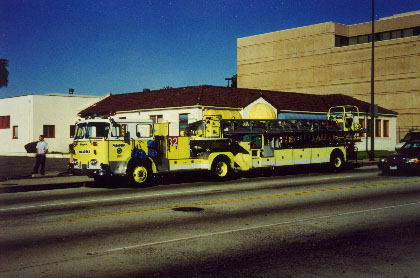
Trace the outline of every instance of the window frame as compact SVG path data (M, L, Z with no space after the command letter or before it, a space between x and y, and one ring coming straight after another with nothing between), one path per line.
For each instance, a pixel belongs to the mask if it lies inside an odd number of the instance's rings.
M43 132L44 138L56 138L55 133L55 125L43 125ZM52 127L52 135L49 133L51 133L49 129L50 128ZM48 130L48 132L45 131Z
M185 129L188 127L188 122L189 118L188 120L189 116L188 118L189 113L180 113L179 116L179 135L181 135L181 132L186 130ZM187 125L183 124L182 121L181 117L182 118L184 116L186 116L186 124ZM183 120L184 123L185 121L185 120ZM185 125L185 127L183 126Z
M159 115L151 115L150 114L149 119L154 120L152 121L156 124L159 123L163 123L163 115L161 114L157 114Z
M361 127L361 128L365 129L366 127L366 123L365 119L359 119L359 123ZM366 137L366 134L368 133L364 132L362 134L361 132L361 137L364 137L362 138Z
M70 134L70 138L74 138L76 133L76 125L70 125L70 131L69 129Z
M10 115L3 115L5 116L0 116L0 129L10 129Z
M12 131L13 135L12 134L12 139L18 139L18 125L16 125L12 127Z
M381 138L382 136L382 120L380 119L375 119L375 137Z
M383 128L383 137L385 138L389 138L390 136L390 129L389 131L390 125L390 121L388 120L383 120L383 124L382 122Z

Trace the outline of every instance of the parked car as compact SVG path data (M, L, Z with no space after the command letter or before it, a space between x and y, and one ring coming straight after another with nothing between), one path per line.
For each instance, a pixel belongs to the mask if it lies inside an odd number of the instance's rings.
M394 154L382 157L379 162L378 166L382 171L385 174L407 172L411 172L420 175L420 140L416 140L403 143L405 144L400 148L396 150L398 151Z
M396 147L396 150L400 149L404 144L404 143L414 141L420 140L420 130L418 129L414 130L412 130L408 132Z

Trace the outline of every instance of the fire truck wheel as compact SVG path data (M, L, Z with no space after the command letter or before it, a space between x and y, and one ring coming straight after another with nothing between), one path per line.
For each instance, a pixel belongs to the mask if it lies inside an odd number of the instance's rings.
M140 186L147 185L150 181L152 176L152 172L150 166L145 163L132 163L127 170L127 174L128 182L133 185Z
M330 159L330 164L333 171L339 171L343 169L345 161L344 162L344 157L341 151L337 150L336 150L332 152Z
M230 165L230 161L228 157L224 156L219 156L213 161L211 171L213 175L213 177L217 180L225 180L229 179L232 173L232 169Z

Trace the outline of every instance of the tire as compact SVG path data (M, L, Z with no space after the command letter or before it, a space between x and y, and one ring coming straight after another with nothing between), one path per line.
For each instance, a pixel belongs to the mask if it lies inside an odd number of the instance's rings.
M344 158L344 156L342 152L338 150L334 150L331 155L330 160L330 166L332 170L336 172L341 171L344 167L345 163Z
M151 182L153 174L149 163L145 162L135 162L131 164L130 164L127 170L127 175L126 173L127 180L130 185L139 186L145 186L149 184Z
M227 180L231 177L232 173L232 169L230 164L230 160L228 157L224 156L219 156L215 158L212 164L211 171L213 178L216 180L222 181L223 180Z

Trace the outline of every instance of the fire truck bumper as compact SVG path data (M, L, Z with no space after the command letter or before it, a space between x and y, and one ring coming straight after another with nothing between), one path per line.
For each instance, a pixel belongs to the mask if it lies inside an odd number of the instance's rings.
M102 176L110 176L111 174L111 172L109 170L109 166L104 164L101 164L100 167L96 168L89 168L81 167L83 168L75 167L72 169L71 164L70 167L69 166L71 172L76 175L85 175L89 177Z

